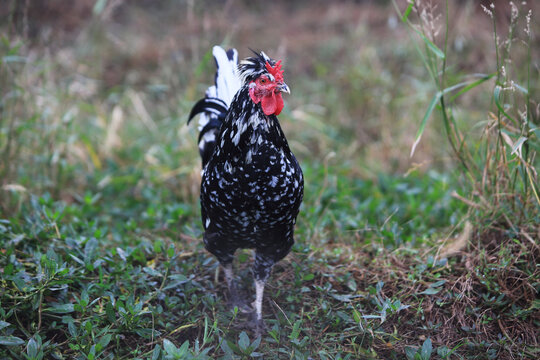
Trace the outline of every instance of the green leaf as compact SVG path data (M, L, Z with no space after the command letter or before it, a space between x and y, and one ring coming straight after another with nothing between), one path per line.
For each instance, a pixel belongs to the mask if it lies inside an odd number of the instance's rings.
M116 320L116 313L115 313L113 304L110 302L108 302L105 306L105 311L108 321L112 323Z
M84 250L84 260L85 264L86 264L92 261L95 255L98 246L98 242L95 238L91 238L86 242Z
M78 334L77 328L76 327L73 321L70 321L68 324L68 330L70 334L73 338L77 338Z
M143 270L146 273L152 276L157 277L161 277L162 274L154 269L149 267L144 267Z
M242 352L238 346L232 341L231 340L227 340L222 342L222 346L221 347L223 351L227 354L231 355L231 358L233 354L236 353L240 354Z
M432 352L432 343L429 337L424 342L421 349L420 354L422 359L425 360L429 360L430 357Z
M365 319L382 319L381 315L363 315L362 317Z
M103 349L105 349L111 340L112 336L112 334L107 334L100 338L98 345L99 344L102 348Z
M154 252L159 254L160 253L162 252L162 242L158 240L159 241L154 242L153 248L154 246Z
M189 281L189 279L185 276L181 274L178 274L170 276L171 283L163 288L163 290L167 290L169 289L178 287L180 285L185 283Z
M65 304L55 305L51 308L44 309L47 311L54 313L58 313L62 314L66 313L70 313L74 311L74 304L69 303Z
M174 246L171 245L168 249L167 251L167 255L170 259L171 258L174 256L174 252L175 252Z
M262 338L262 337L259 336L257 339L255 339L251 345L251 349L254 351L258 348L261 342Z
M430 287L434 288L439 287L446 283L446 280L442 280L438 281L430 285Z
M446 346L445 347L444 345L437 348L437 353L440 357L444 359L445 358L449 355L451 354L451 350Z
M0 345L9 346L14 346L21 345L25 343L25 341L20 338L13 336L0 336Z
M304 281L310 281L314 279L315 275L312 273L308 273L310 274L306 274L303 278Z
M239 339L238 344L240 348L240 349L245 350L249 346L250 342L248 335L243 331L242 331L239 336Z
M440 99L442 95L443 95L441 91L440 91L435 94L430 103L422 121L419 129L416 136L416 139L413 145L411 150L410 157L412 157L417 146L425 129L425 127L427 123L427 121L430 117L437 103Z
M0 321L0 329L2 329L11 325L10 323L4 321Z
M85 263L80 259L74 255L70 253L69 256L74 260L81 265L85 266Z
M432 295L436 294L441 291L441 288L437 288L429 287L427 289L419 293L419 294Z
M291 333L289 336L290 339L292 340L297 339L300 333L300 330L301 320L298 320L294 323L293 328Z
M152 353L152 360L158 360L160 356L161 352L161 347L157 344L154 349Z
M14 266L12 263L10 263L6 265L4 269L4 276L8 276L13 274Z
M407 347L409 346L405 347L405 353L408 360L414 360L415 358L416 352L417 354L417 349L413 347Z
M172 342L167 339L164 339L163 342L163 346L165 351L168 355L172 355L177 353L178 349L177 348Z
M92 323L91 321L87 321L83 323L84 328L88 334L89 336L92 332Z
M85 307L88 305L89 301L89 297L88 293L86 289L83 289L81 295L81 299L80 297L79 304L82 306L80 307Z
M181 346L178 351L178 354L181 358L184 354L187 354L189 347L189 342L187 339Z
M361 321L362 316L361 315L357 310L353 308L353 319L354 319L356 323L360 323Z
M350 302L353 297L354 297L353 295L349 295L345 294L344 295L336 294L331 293L330 296L339 301L346 302Z

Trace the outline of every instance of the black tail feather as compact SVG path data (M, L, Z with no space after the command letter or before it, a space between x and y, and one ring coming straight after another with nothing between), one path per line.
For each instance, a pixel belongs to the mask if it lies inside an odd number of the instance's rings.
M218 118L213 118L208 121L208 122L200 131L198 139L198 142L200 142L205 134L210 131L216 129L220 129L222 123L225 115L225 113L221 113L223 114L218 115Z
M218 98L209 98L205 97L205 98L199 100L193 107L189 115L188 125L192 119L197 115L201 113L206 112L214 114L219 116L219 115L227 112L227 107L226 103L222 100Z

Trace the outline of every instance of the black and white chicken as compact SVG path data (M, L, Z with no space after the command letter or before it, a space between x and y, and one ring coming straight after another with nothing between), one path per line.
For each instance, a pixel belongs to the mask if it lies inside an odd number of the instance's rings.
M225 277L233 304L245 309L245 305L239 296L233 276L233 256L236 250L242 248L255 249L253 271L256 293L254 305L258 331L263 327L262 306L264 287L274 264L285 257L289 253L294 242L294 228L303 196L303 174L298 162L290 149L277 117L284 107L282 93L291 93L284 81L280 61L275 61L262 52L239 62L236 49L226 51L215 45L213 52L217 68L215 84L206 91L206 97L197 102L189 115L189 120L199 113L199 148L203 165L200 199L205 248L217 258L224 269Z

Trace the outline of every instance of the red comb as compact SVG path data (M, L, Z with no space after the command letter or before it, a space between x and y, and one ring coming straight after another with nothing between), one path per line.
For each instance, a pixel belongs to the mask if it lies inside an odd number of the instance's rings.
M266 68L269 73L273 75L276 81L283 81L283 70L281 70L281 60L279 60L274 66L273 68L267 60L266 64Z

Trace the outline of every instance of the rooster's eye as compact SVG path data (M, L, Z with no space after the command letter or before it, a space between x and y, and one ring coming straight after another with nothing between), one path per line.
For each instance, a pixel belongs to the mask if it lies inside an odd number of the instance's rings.
M266 84L267 83L267 79L265 78L261 78L260 81L261 84Z

